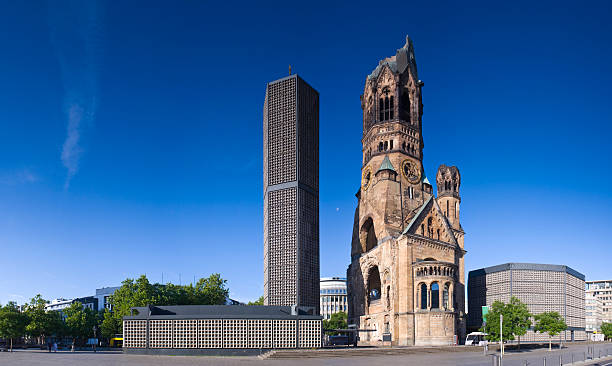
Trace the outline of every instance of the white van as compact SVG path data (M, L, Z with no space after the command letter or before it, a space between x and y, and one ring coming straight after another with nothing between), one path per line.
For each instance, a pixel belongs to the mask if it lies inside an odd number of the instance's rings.
M484 346L488 344L488 341L484 337L488 334L481 332L473 332L468 334L466 338L465 345Z

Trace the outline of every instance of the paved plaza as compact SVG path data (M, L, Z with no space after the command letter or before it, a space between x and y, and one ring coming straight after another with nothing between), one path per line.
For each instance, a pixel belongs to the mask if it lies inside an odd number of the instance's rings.
M369 365L410 365L447 366L456 365L479 366L489 366L493 364L491 355L486 356L479 352L440 352L433 349L418 350L414 353L399 355L385 355L367 356L311 358L307 357L302 357L295 359L272 359L262 360L256 357L215 357L193 356L159 356L123 354L122 352L77 352L73 353L65 351L56 353L34 350L17 350L12 353L4 352L0 353L0 365L5 366L41 365L58 366L84 365L89 366L113 366L117 365L134 366L158 366L165 365L188 366L211 365L256 365L261 366L302 365L306 366L313 365L354 366ZM559 354L564 365L571 364L572 354L576 361L582 361L587 348L587 344L574 344L566 348L549 352L545 349L530 350L517 353L508 352L504 360L504 366L524 366L527 360L527 365L534 366L543 365L543 358L547 358L546 366L559 365ZM612 343L594 345L595 356L599 356L599 352L603 355L608 352L612 355ZM607 365L612 358L602 358L600 361L586 364L593 365ZM580 362L576 365L585 365Z

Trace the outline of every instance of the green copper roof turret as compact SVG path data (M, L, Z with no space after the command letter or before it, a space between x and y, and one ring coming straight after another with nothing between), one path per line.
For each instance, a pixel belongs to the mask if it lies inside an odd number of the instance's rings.
M385 157L380 167L377 171L377 173L384 170L390 170L396 173L397 173L394 168L387 155Z

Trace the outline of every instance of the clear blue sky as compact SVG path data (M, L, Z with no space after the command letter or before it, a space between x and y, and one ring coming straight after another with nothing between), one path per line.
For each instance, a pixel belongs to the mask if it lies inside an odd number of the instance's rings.
M0 225L0 303L25 300L40 292L46 298L88 296L98 287L118 285L123 279L145 273L153 281L187 282L218 271L226 278L233 298L248 301L263 293L262 190L262 108L266 82L285 76L289 65L320 92L320 188L321 276L344 276L350 257L350 242L360 176L362 119L359 99L366 77L382 58L393 55L409 34L414 41L420 78L424 81L424 160L427 177L433 182L438 164L458 165L462 176L462 224L466 232L466 270L512 261L565 264L585 274L588 279L612 279L610 240L612 99L612 2L432 2L354 3L349 8L329 2L279 2L275 4L193 1L156 2L6 1L0 5Z

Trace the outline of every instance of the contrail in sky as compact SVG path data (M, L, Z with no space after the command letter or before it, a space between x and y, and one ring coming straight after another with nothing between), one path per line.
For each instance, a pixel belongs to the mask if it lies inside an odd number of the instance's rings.
M60 68L64 90L63 108L67 118L66 129L66 137L63 144L61 154L61 161L67 171L64 188L68 190L71 180L79 169L80 160L83 150L83 135L87 128L93 124L95 117L97 98L97 65L98 57L101 50L100 7L98 1L48 1L50 34L52 43Z

